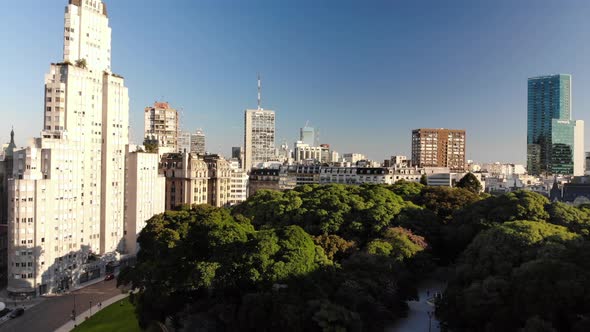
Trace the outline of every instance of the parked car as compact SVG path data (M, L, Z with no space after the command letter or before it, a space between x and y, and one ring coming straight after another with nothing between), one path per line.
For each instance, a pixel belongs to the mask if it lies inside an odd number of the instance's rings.
M113 280L115 277L115 275L111 273L110 273L106 275L104 279L104 281L106 281Z
M10 313L9 317L11 318L15 318L20 316L24 314L24 308L17 308Z

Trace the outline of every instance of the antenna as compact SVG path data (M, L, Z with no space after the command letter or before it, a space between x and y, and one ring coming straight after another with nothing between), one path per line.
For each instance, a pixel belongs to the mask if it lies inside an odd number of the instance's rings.
M260 74L258 74L258 105L258 110L261 110L261 83Z

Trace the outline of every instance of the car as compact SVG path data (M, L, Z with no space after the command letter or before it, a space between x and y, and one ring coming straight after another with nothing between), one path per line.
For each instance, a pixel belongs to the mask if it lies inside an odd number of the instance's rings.
M17 308L10 313L9 317L11 318L15 318L20 316L24 314L24 308Z
M106 281L113 280L115 277L115 275L111 273L110 273L106 275L104 279L104 281Z

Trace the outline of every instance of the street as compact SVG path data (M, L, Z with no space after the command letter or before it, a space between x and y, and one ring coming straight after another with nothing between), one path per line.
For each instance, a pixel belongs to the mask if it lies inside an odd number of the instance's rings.
M116 280L103 281L68 294L49 298L29 309L20 317L10 320L0 326L0 331L13 332L52 332L71 319L71 314L74 307L74 297L76 304L76 312L81 313L89 309L90 303L94 306L99 302L103 301L122 293L116 286ZM77 317L76 321L80 323L84 320L84 317Z
M420 301L408 301L409 308L408 317L401 319L393 325L387 328L386 331L391 332L436 332L440 331L437 320L433 317L431 321L430 321L428 313L434 311L434 307L426 301L434 291L442 291L446 287L444 283L436 281L429 281L420 285L419 290Z

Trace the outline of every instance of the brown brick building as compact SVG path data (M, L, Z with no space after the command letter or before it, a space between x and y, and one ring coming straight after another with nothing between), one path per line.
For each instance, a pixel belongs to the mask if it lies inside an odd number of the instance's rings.
M463 172L466 168L466 158L465 154L466 148L466 135L465 130L447 129L436 129L420 128L412 131L412 164L419 167L447 167L454 172Z

